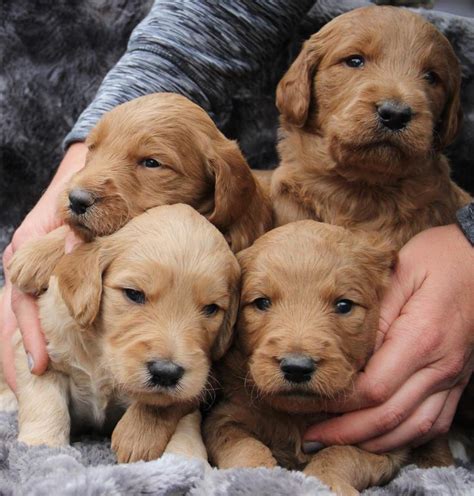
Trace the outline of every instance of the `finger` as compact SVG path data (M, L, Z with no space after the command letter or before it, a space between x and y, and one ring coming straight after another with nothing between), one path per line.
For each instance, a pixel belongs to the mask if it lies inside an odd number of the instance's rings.
M12 288L12 307L15 314L22 337L25 350L28 356L30 371L35 374L40 375L46 370L48 363L48 356L46 348L46 342L40 325L37 306L35 298L22 292L15 288Z
M74 250L76 247L83 243L83 240L76 235L71 229L66 236L65 241L65 253L67 254Z
M410 378L390 400L379 406L351 412L310 427L303 437L305 441L319 442L326 446L331 445L357 444L366 442L377 437L384 435L396 428L429 396L434 393L435 383L433 379L433 372L429 369L423 369Z
M428 440L436 435L432 430L437 420L444 408L450 391L443 391L435 394L426 399L408 418L392 431L382 436L377 437L359 445L359 448L376 453L381 453L405 447L423 439Z
M415 447L421 445L440 435L446 434L449 430L453 421L457 408L460 399L468 382L464 382L451 389L441 412L435 422L430 432L426 435L419 438L411 444Z
M1 357L4 376L7 383L12 390L16 389L15 371L14 362L14 355L12 343L12 337L17 328L17 324L14 313L11 308L11 285L7 278L5 285L2 298L0 302L1 306L0 328L2 336Z

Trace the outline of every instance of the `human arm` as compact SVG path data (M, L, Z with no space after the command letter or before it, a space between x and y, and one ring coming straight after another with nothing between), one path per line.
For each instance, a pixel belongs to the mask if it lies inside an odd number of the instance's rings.
M124 102L149 93L165 91L183 94L204 108L221 128L231 116L234 93L248 77L257 78L264 67L271 65L274 59L310 7L314 4L315 0L302 0L297 2L256 0L235 0L231 2L216 2L212 0L189 0L185 2L172 2L168 0L155 0L149 15L133 30L126 52L104 79L93 101L83 113L65 140L66 144L84 140L91 129L105 112Z

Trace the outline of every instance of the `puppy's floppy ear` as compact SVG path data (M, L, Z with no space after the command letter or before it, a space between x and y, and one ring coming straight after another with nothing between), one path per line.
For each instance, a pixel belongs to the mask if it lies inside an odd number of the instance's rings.
M106 266L106 261L101 251L99 240L95 242L84 244L62 258L56 267L53 275L57 276L59 291L71 315L81 327L85 328L91 325L97 316L99 310L102 292L102 274Z
M227 309L221 326L211 351L211 357L213 361L219 360L227 351L231 345L233 340L235 323L236 323L240 300L240 269L236 262L235 267L231 269L235 272L235 277L231 289L231 295L228 309Z
M214 204L214 208L208 219L213 224L222 232L226 232L232 224L236 222L246 211L256 191L256 184L249 167L238 147L236 143L226 140L225 144L218 147L214 148L212 155L208 160L210 170L215 179Z
M281 80L277 86L276 97L276 106L286 121L299 127L304 126L307 120L312 94L313 78L321 57L321 50L319 37L317 33L304 43L302 50Z
M462 125L463 119L463 113L461 108L460 95L460 89L459 64L450 76L452 79L450 86L451 86L445 106L441 116L439 125L437 129L438 135L438 140L437 147L440 151L452 143L456 137Z
M358 234L363 240L363 245L360 254L361 262L366 265L372 274L371 278L375 287L380 290L384 290L389 281L390 276L398 260L398 253L389 241L378 234L366 232L359 232Z

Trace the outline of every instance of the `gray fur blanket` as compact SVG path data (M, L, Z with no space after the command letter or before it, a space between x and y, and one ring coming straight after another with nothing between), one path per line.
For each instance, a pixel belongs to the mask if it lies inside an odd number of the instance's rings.
M316 479L297 472L290 472L283 469L242 469L222 470L210 469L204 462L168 454L153 462L140 462L128 465L116 465L108 441L90 439L75 443L70 447L59 449L40 447L29 448L16 442L16 419L13 413L0 413L0 495L5 496L50 496L141 495L174 496L182 495L197 496L304 496L317 495L326 496L332 494L325 486ZM466 496L474 494L474 467L419 469L411 465L402 471L395 480L385 487L368 489L364 494L374 496L445 496Z
M23 0L0 0L0 186L0 254L10 237L13 229L32 206L48 182L61 156L61 141L79 114L92 98L103 76L124 50L130 31L147 12L152 0L58 0L54 2ZM154 462L116 466L108 440L85 439L65 449L29 448L16 442L16 415L0 411L0 495L171 495L217 496L232 495L324 495L330 492L315 479L281 469L246 469L219 471L207 468L204 463L170 455ZM463 104L466 117L463 133L449 154L455 166L456 178L463 187L474 193L473 161L474 125L474 20L432 12L424 13L444 32L453 44L463 66ZM467 465L455 468L423 470L407 466L389 486L369 490L365 494L390 495L474 495L474 466ZM294 54L303 40L337 14L368 2L364 0L320 0L303 21L290 50ZM264 131L254 129L251 123L240 124L238 120L225 132L231 137L238 138L249 161L261 147L249 138ZM275 108L268 110L270 136L275 136ZM232 129L249 129L247 136L232 135ZM281 74L283 65L273 69Z

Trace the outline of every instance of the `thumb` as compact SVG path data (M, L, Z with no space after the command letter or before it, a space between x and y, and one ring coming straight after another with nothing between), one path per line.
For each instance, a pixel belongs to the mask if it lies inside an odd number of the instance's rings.
M387 333L394 322L398 318L402 312L403 308L410 298L421 286L425 278L425 273L416 269L411 267L409 262L403 257L403 253L401 253L392 275L390 283L383 296L380 309L379 324L375 346L375 352L381 347Z

